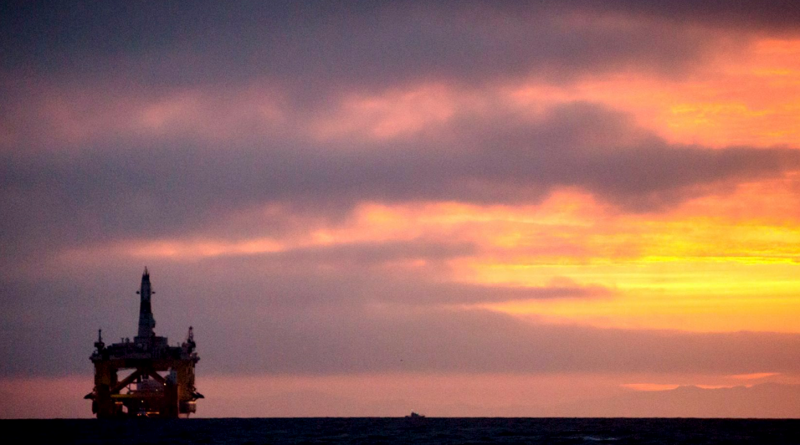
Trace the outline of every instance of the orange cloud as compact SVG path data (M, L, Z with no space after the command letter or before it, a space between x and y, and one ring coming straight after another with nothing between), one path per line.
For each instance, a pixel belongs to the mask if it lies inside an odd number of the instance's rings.
M780 375L780 373L768 372L762 373L741 374L729 376L734 379L747 380L754 380L763 379L769 377Z
M734 145L771 146L783 144L800 147L800 134L795 125L800 116L800 40L763 39L716 55L684 78L670 80L632 71L593 77L575 84L562 87L541 85L534 81L528 85L508 88L508 97L519 104L527 106L550 102L579 101L595 101L634 115L637 123L674 143L695 144L719 148Z
M681 385L666 384L644 383L634 383L630 384L623 384L620 386L637 391L645 391L649 392L654 391L666 391L676 389Z

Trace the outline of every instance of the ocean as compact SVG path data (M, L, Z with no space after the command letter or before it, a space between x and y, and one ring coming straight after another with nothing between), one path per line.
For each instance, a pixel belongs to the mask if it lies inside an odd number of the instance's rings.
M291 418L237 419L185 419L169 420L147 419L113 420L1 420L5 437L21 437L18 443L91 444L410 444L702 444L800 444L800 420L725 419L532 418Z

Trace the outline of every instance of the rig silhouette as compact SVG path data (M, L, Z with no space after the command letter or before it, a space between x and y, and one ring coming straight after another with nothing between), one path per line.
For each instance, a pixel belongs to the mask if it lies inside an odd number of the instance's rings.
M138 335L132 340L128 339L106 346L102 339L102 330L98 330L98 340L94 344L96 349L90 358L95 368L94 390L84 397L92 400L92 412L99 418L130 417L153 417L174 418L196 412L196 400L203 397L195 388L195 365L199 361L193 336L193 328L189 327L186 341L179 346L169 346L166 337L156 336L153 330L155 326L151 303L152 290L148 271L145 267L139 292L140 304ZM128 376L119 381L120 370L133 370Z

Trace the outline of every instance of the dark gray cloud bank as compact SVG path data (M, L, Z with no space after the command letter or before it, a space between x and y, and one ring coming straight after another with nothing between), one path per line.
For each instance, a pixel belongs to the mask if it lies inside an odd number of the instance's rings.
M561 78L631 65L671 73L700 56L718 31L744 35L752 31L778 33L797 32L800 12L793 1L634 1L623 0L604 2L585 1L479 2L239 2L227 5L209 1L140 4L94 1L55 4L44 2L6 2L0 23L3 31L3 67L7 69L29 68L48 76L107 76L113 73L155 86L238 81L254 77L278 78L307 87L340 83L352 85L382 85L433 77L468 81L542 72ZM611 17L623 17L625 21L602 20Z
M665 73L679 72L703 54L710 35L648 22L617 26L599 21L583 21L577 26L565 21L585 7L565 8L557 4L458 2L324 2L306 3L286 2L219 4L215 2L138 6L120 2L83 2L66 5L44 5L34 2L8 6L1 26L5 35L3 68L13 71L20 69L67 81L115 78L155 87L226 83L268 78L296 91L309 90L316 96L333 87L381 87L428 79L471 83L534 74L557 80L629 66Z

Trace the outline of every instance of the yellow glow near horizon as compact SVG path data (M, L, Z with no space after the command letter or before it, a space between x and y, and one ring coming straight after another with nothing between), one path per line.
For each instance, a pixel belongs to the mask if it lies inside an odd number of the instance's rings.
M451 203L406 204L402 205L363 204L348 220L336 225L310 226L307 231L285 239L258 238L230 241L207 239L131 242L115 251L135 257L160 257L176 260L221 256L270 254L298 249L331 247L365 243L379 247L383 242L419 242L442 241L474 244L476 251L445 260L446 268L431 269L442 278L481 285L520 286L550 286L560 280L575 285L606 287L611 292L590 298L503 302L478 306L519 316L534 316L554 323L575 323L606 327L674 329L698 331L734 331L743 330L800 332L795 321L800 314L800 268L796 248L800 241L800 225L783 219L779 211L760 215L758 219L744 219L732 202L757 203L763 188L745 188L723 199L693 201L660 216L617 214L583 194L563 191L534 206L480 206ZM409 258L406 263L421 271L430 266L424 259ZM782 181L771 185L773 192L780 195ZM791 199L781 204L792 208ZM386 267L395 268L400 265L393 262Z

